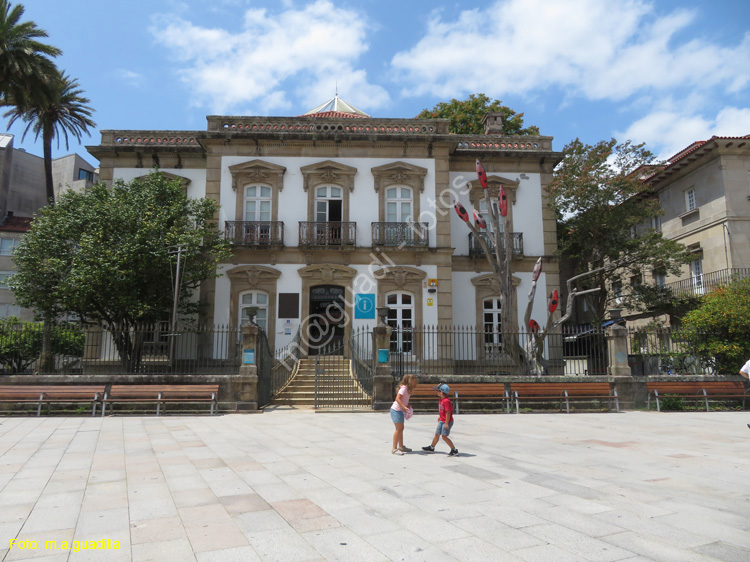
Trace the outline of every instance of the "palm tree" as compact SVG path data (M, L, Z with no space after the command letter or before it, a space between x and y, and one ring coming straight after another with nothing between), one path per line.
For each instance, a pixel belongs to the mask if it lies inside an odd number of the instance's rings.
M12 6L8 0L0 0L0 105L24 106L31 102L40 103L44 101L48 87L56 73L54 64L49 57L55 57L61 54L60 49L37 41L37 39L47 37L46 31L39 29L33 21L19 23L25 8L21 5Z
M50 84L47 100L40 103L32 102L24 106L17 106L3 114L9 118L8 127L19 119L27 124L21 140L32 129L37 139L41 134L43 141L43 151L47 197L50 204L54 204L55 197L52 173L52 141L55 137L59 148L61 135L65 140L65 147L69 149L69 133L80 142L82 133L89 134L89 127L96 127L96 123L91 118L94 110L88 106L90 100L81 95L85 92L80 88L77 80L62 73Z

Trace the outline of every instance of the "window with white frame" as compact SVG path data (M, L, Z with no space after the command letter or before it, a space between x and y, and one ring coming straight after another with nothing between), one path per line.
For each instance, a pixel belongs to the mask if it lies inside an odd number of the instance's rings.
M0 289L9 289L8 282L9 278L13 276L15 272L5 271L0 271Z
M500 351L501 339L501 302L499 297L491 297L483 300L482 307L485 350L486 354L492 354Z
M656 215L651 217L651 228L657 232L661 232L662 228L661 219L661 215Z
M492 233L493 229L492 222L490 219L486 198L479 199L479 211L483 216L487 223L487 230ZM498 217L499 228L500 232L503 232L504 226L503 217L501 217L499 212L497 200L493 198L492 205L495 212Z
M408 222L413 220L412 207L412 189L408 187L391 187L386 190L386 222Z
M0 255L13 255L15 249L20 243L20 238L0 238Z
M239 321L241 326L250 323L254 318L254 322L266 333L268 325L268 309L269 297L267 293L260 291L250 291L240 295L240 316ZM253 317L253 308L257 309Z
M622 304L623 301L622 296L622 281L615 281L612 285L612 291L615 298L615 302L618 304Z
M659 287L664 287L666 284L666 277L664 273L662 272L654 272L653 276L655 285Z
M690 263L691 279L692 279L694 292L696 294L703 294L704 292L703 272L702 263L702 256Z
M691 188L685 191L685 204L686 212L692 211L697 208L695 189Z
M272 191L271 187L264 185L250 185L245 187L244 206L244 221L271 221Z
M387 324L393 329L391 337L390 347L392 352L397 353L411 354L413 348L412 329L414 325L415 312L414 307L414 297L411 293L405 292L394 292L386 295L385 298L388 309Z
M343 191L341 187L333 186L322 186L315 189L315 222L339 222L343 220Z

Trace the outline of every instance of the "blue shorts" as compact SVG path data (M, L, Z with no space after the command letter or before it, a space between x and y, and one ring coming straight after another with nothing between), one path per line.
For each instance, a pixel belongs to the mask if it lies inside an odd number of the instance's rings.
M446 425L444 421L439 421L435 433L439 435L449 436L455 420L453 418L450 423Z
M399 411L392 408L390 411L392 420L395 423L402 423L402 425L405 421L405 415L403 411Z

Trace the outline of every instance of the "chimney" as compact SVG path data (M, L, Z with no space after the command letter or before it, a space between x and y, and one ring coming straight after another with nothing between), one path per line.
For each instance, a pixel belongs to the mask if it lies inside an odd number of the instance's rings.
M503 114L499 112L489 112L484 117L482 121L484 128L484 135L503 135Z

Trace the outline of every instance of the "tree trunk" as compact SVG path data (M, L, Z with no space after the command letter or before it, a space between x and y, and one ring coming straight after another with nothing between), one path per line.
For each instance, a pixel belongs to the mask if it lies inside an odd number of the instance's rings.
M52 323L49 319L45 318L43 323L42 342L42 347L38 364L38 372L43 373L53 373L55 370L55 358L52 349Z
M55 199L54 184L52 172L52 146L53 132L51 128L45 125L43 129L43 155L45 178L46 194L48 204L53 205L55 204Z

